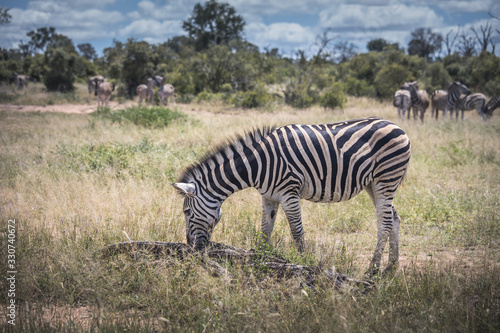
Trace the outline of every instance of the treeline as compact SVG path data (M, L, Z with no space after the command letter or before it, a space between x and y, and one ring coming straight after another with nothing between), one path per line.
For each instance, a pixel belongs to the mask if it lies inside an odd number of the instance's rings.
M369 52L356 54L352 44L338 43L332 48L333 52L326 52L331 41L325 33L320 41L318 53L308 57L302 50L291 56L284 56L276 48L262 50L242 38L244 22L230 5L211 0L203 5L195 5L192 17L182 24L188 35L175 37L159 45L131 39L125 42L114 41L113 45L103 50L103 55L99 58L91 44L80 44L75 47L69 38L56 32L54 28L43 28L28 32L29 42L20 44L18 49L0 49L0 81L9 82L14 72L29 75L33 78L44 83L49 91L72 91L75 82L86 82L88 77L99 74L105 76L116 85L118 97L134 98L136 87L154 74L164 76L167 82L175 86L178 101L188 102L194 99L221 99L236 106L249 107L260 107L277 100L298 108L307 107L315 104L330 108L343 107L346 95L389 99L404 81L419 80L419 86L431 93L435 89L446 89L451 81L460 80L473 90L492 96L500 93L500 58L484 48L477 56L470 48L465 52L451 50L447 40L425 28L414 31L407 52L397 44L380 39L372 40L367 45ZM444 44L448 47L448 54L444 58L430 56ZM202 29L209 22L217 22L217 30L213 32Z

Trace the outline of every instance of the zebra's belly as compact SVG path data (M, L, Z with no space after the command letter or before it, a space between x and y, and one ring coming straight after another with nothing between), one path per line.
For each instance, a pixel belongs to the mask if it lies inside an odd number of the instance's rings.
M331 188L336 184L332 184L330 187L326 186L322 188L317 187L310 183L305 183L300 192L300 197L303 199L314 202L321 202L325 203L332 202L341 202L346 201L351 199L360 193L371 181L368 176L360 182L361 183L353 187L346 187L343 191L340 187Z

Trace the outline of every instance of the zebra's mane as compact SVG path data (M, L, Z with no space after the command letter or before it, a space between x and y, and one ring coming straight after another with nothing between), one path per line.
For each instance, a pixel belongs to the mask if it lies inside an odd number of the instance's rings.
M210 150L197 162L194 163L186 168L178 179L178 182L187 183L193 181L195 170L200 170L204 167L208 167L209 164L218 164L217 159L222 156L226 156L231 150L241 151L242 147L250 147L255 143L260 142L276 129L276 126L267 126L260 129L254 129L251 131L247 131L242 135L237 135L232 138L227 139Z

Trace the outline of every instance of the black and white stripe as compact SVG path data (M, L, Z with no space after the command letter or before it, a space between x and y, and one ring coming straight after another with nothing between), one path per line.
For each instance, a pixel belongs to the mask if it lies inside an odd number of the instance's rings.
M456 119L458 119L459 110L461 113L461 119L464 120L464 111L477 110L478 114L486 121L485 110L486 102L486 98L484 94L480 93L474 93L466 95L462 94L457 101L455 109L456 111Z
M450 113L450 119L452 119L453 113L456 109L456 105L459 98L461 94L468 95L472 92L465 85L459 81L454 81L456 82L451 83L448 88L448 110ZM446 120L446 109L444 113L444 117ZM456 112L458 118L458 109Z
M371 274L378 271L383 250L388 239L390 244L388 269L394 267L398 261L399 227L400 220L392 204L395 193L407 171L410 157L410 142L404 131L391 122L375 117L328 124L310 125L291 125L254 131L220 146L197 163L186 169L177 183L173 184L185 197L184 210L187 228L187 242L201 249L208 243L213 229L221 217L220 208L225 199L235 192L248 187L255 187L263 197L262 230L269 240L280 203L289 223L294 240L299 249L303 248L304 238L300 205L301 198L315 202L339 202L349 200L364 189L369 193L376 208L378 225L378 241L370 267Z
M491 118L492 116L493 111L497 108L500 107L500 95L498 95L490 99L485 108L485 114L487 119Z
M394 97L393 102L393 104L397 109L399 121L404 122L404 119L406 112L410 113L411 103L411 95L409 91L401 89L396 91Z
M420 114L420 119L423 124L424 118L424 114L430 103L429 97L426 91L418 89L417 80L412 82L405 82L403 86L399 89L408 90L411 95L411 102L413 110L414 116L414 120L418 119L417 118L418 114ZM408 119L410 118L410 114L408 112Z
M444 115L445 115L448 109L448 92L443 90L435 90L431 95L431 117L435 117L436 121L438 119L439 111L440 110L442 110Z

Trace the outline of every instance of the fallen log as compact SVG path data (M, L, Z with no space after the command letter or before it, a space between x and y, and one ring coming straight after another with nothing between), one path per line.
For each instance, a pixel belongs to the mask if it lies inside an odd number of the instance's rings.
M228 262L236 262L254 267L264 268L270 275L280 279L287 279L295 277L301 277L307 286L313 286L320 278L324 278L338 290L345 290L354 287L363 291L367 291L373 286L372 282L354 279L344 274L339 273L333 270L324 269L318 266L309 266L290 263L286 259L275 256L271 256L255 250L247 250L218 243L212 242L202 251L196 250L183 243L176 243L152 241L129 241L112 244L101 250L101 254L106 257L122 253L129 254L136 256L140 251L160 257L175 257L181 260L185 259L188 255L194 255L199 256L201 264L213 275L219 277L225 277L231 280L232 274L226 269L220 265Z

